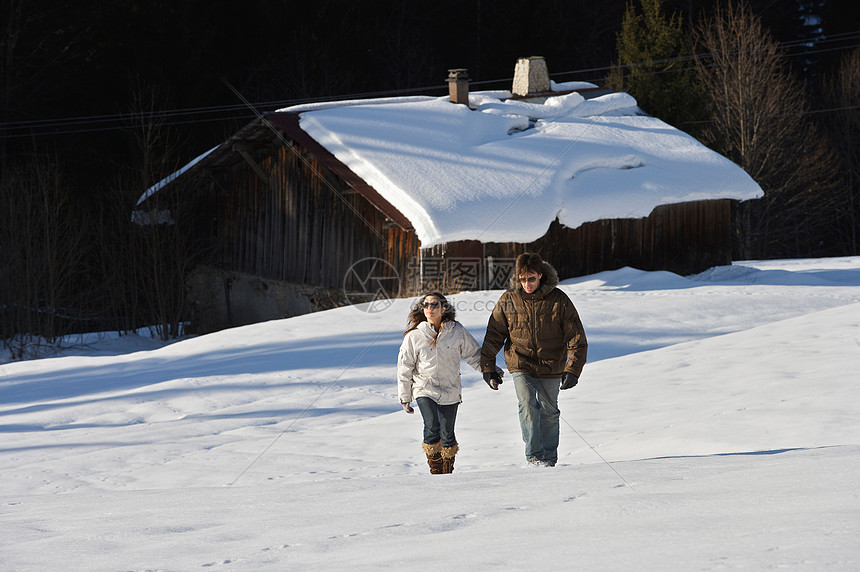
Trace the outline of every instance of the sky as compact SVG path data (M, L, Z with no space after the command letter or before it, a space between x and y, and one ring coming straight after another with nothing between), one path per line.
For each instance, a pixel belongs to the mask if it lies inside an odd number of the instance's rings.
M226 330L165 345L143 335L78 337L54 357L16 363L0 356L0 569L14 571L397 569L503 569L566 568L594 570L856 570L860 565L860 501L856 482L860 469L860 402L856 398L860 352L860 257L740 263L688 277L626 268L564 281L561 286L577 306L589 339L589 360L577 387L560 393L561 440L556 468L530 468L525 461L510 375L498 391L490 391L477 372L462 363L463 397L456 426L460 449L452 475L430 475L421 448L421 418L401 411L395 382L396 358L411 299L397 299L386 305L348 307ZM452 295L458 318L480 342L499 290Z

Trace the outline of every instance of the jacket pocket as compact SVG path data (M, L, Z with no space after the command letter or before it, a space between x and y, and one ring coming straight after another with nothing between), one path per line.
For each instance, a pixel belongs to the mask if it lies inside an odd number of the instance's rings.
M563 371L567 360L566 347L562 345L543 348L538 353L538 363L537 372L544 375L559 374Z

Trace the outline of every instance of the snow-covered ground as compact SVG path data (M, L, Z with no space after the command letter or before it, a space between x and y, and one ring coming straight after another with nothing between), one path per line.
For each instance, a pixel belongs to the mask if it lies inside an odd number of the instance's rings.
M461 448L453 475L429 476L420 448L421 417L402 413L396 397L395 360L410 301L398 300L385 311L369 313L350 307L225 331L143 351L135 338L101 340L53 358L0 365L0 570L88 570L513 569L656 570L860 569L860 398L860 257L739 263L690 278L624 269L565 282L562 287L577 304L589 337L590 356L578 388L561 393L562 429L559 466L548 470L525 467L512 385L492 393L477 373L463 365L464 397L456 426ZM454 295L459 319L481 341L490 309L500 291Z

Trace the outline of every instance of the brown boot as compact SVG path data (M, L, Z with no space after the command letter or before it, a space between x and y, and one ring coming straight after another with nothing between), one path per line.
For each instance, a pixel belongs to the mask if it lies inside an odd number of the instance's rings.
M457 442L453 446L447 447L442 447L441 451L442 465L442 474L448 474L453 473L454 463L455 457L459 449Z
M441 440L433 444L422 443L422 447L426 455L431 474L439 474L443 473L443 460L441 455L442 449L442 444Z

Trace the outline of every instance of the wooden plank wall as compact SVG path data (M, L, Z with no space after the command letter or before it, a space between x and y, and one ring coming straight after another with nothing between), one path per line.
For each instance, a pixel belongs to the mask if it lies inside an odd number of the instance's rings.
M268 152L256 153L255 158L267 177L264 181L245 161L219 173L213 173L207 192L213 205L200 205L204 209L210 209L217 220L212 229L210 238L215 247L214 264L223 268L289 282L340 289L350 265L367 258L379 258L391 265L377 265L381 273L405 272L409 263L418 254L418 241L414 233L393 225L367 201L298 147L279 146Z
M298 146L277 146L258 151L253 156L268 178L263 180L244 160L228 168L207 174L197 219L208 221L194 232L210 241L214 264L222 268L295 283L341 289L350 266L363 259L377 258L387 262L374 270L380 275L395 275L406 285L414 274L420 246L415 234L390 223L382 213ZM512 259L526 250L537 252L554 265L563 279L629 266L645 270L666 270L686 275L731 262L731 200L717 200L659 206L647 218L600 220L572 230L554 221L545 236L532 243L479 243L473 240L450 243L421 251L422 259L481 258ZM444 291L457 291L458 281L439 285Z
M665 270L684 275L697 273L713 266L730 264L732 251L731 200L710 200L659 206L647 217L639 219L610 219L587 223L575 229L568 229L555 220L545 235L533 243L483 243L483 258L513 259L524 251L535 251L556 268L561 278L575 277L628 266L648 271ZM475 255L475 241L463 241L442 245L422 251L423 258L463 258Z

